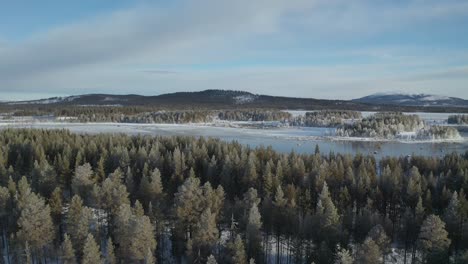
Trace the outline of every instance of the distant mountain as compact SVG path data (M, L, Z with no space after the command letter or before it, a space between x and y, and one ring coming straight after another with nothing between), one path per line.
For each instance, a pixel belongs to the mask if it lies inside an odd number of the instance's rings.
M334 100L323 100L307 98L280 97L264 95L258 95L243 91L223 90L206 90L194 92L180 92L164 94L155 96L129 95L95 94L89 94L65 97L56 97L38 100L7 102L3 104L17 107L21 105L28 106L36 105L37 106L47 105L52 106L69 106L73 105L82 106L147 106L165 108L212 108L254 108L305 109L328 108L342 109L344 105L347 108L358 108L360 104L348 101Z
M1 108L17 109L22 108L50 108L76 106L138 106L164 110L179 109L224 109L247 108L292 109L311 110L333 109L344 110L381 111L405 111L468 112L468 108L452 107L453 106L468 106L467 101L457 98L439 97L424 95L373 95L350 101L342 100L327 100L308 98L286 97L252 94L244 91L222 90L205 90L196 92L180 92L151 96L145 96L132 94L126 95L100 94L88 94L65 97L56 97L37 100L8 102L0 103Z
M391 94L379 93L352 100L353 102L370 104L383 105L413 106L432 107L436 106L441 107L447 106L450 107L468 107L468 101L460 98L425 94L407 94L397 93Z

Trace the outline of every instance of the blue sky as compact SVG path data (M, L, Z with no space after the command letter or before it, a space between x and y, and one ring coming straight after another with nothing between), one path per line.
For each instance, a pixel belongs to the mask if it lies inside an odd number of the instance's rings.
M101 0L60 1L56 0L30 1L0 1L0 100L28 99L89 93L133 93L151 95L179 91L192 91L208 89L226 89L245 90L255 93L304 97L350 99L378 92L430 93L468 98L468 0L396 0L251 0L143 1Z

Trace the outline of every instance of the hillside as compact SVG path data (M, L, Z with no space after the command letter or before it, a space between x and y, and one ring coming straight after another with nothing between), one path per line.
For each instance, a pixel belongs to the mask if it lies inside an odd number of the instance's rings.
M131 106L148 107L160 109L228 109L251 108L290 109L318 110L325 109L336 109L370 111L413 111L448 112L464 112L468 111L468 104L466 100L455 98L449 100L459 100L455 103L451 103L447 100L443 101L429 101L427 96L419 99L420 101L426 99L426 104L419 103L415 98L414 101L402 101L407 99L373 95L350 101L342 100L330 100L307 98L285 97L253 94L245 91L219 90L205 90L196 92L180 92L165 94L154 96L147 96L131 94L125 95L101 94L89 94L64 97L57 97L37 100L8 102L0 103L1 108L54 108L68 106ZM462 109L461 106L467 106Z
M435 107L468 107L468 101L460 98L426 94L409 94L395 93L391 94L379 93L352 100L353 102L370 104L387 105L410 106Z

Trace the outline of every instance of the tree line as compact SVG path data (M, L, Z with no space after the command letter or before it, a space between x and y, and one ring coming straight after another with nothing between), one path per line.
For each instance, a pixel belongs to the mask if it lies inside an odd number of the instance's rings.
M279 153L268 147L251 148L234 142L227 143L213 138L131 136L120 134L79 135L63 130L6 129L0 132L0 227L2 232L0 261L8 263L188 263L334 263L393 263L396 251L405 263L466 263L468 259L468 203L465 195L468 190L468 152L463 154L453 153L442 157L387 157L377 160L372 156L321 153L317 146L313 154Z
M468 115L450 115L448 118L448 123L451 124L468 124Z

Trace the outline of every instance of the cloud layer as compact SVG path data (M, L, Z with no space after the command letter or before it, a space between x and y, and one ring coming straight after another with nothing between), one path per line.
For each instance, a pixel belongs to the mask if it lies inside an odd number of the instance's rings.
M173 91L197 90L210 88L246 90L259 93L286 95L294 91L296 96L310 96L326 98L351 98L382 90L407 89L417 92L440 93L468 97L462 90L468 80L466 48L455 43L455 36L468 31L460 26L460 21L468 20L468 3L461 1L414 0L389 4L390 1L298 0L246 0L230 1L203 0L199 1L184 1L164 6L145 4L99 16L91 19L44 29L18 42L10 41L0 33L0 95L25 98L32 95L49 94L63 95L95 92L156 94ZM433 36L435 43L424 43ZM465 36L461 43L468 42Z

